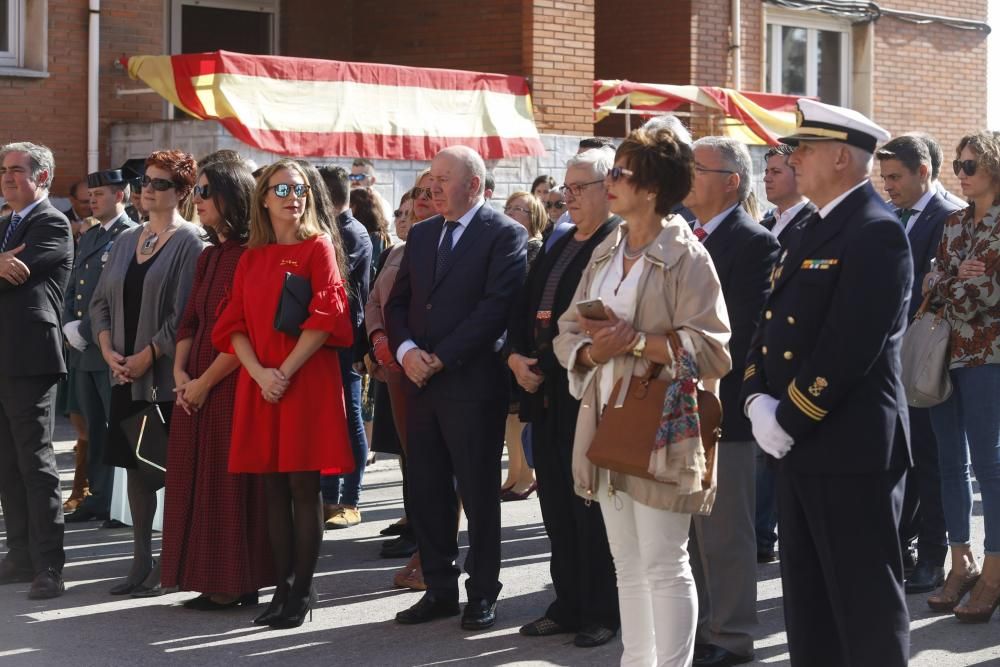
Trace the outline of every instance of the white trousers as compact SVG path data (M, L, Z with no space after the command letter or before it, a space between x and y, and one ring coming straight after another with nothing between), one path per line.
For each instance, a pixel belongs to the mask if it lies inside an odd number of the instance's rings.
M621 628L624 650L621 660L622 667L689 667L693 657L697 616L697 592L689 560L687 546L691 516L653 508L637 503L628 494L618 491L611 497L602 489L599 500L615 565L620 606Z

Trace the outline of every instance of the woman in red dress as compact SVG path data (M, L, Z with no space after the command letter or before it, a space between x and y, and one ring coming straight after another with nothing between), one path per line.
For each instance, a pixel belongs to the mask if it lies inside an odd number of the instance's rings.
M318 226L315 205L304 171L292 160L282 160L269 166L260 176L254 192L248 248L238 263L231 299L213 330L213 344L221 351L233 350L243 366L237 381L229 464L230 473L262 473L267 497L267 521L277 581L275 595L267 608L253 623L285 629L301 625L315 598L311 586L323 532L323 514L319 490L321 470L335 475L352 471L354 462L349 443L336 347L350 347L354 336L343 280L338 269L334 245ZM312 295L300 336L293 337L274 328L274 321L287 272L309 279Z
M249 235L249 219L255 182L247 164L232 160L202 164L193 196L200 220L213 244L199 256L193 287L177 331L174 373L177 408L172 417L169 440L162 556L162 585L203 593L184 603L185 608L209 611L256 603L258 589L275 583L265 523L266 511L261 477L254 475L228 473L228 466L238 361L234 354L216 352L210 336L219 314L231 292L236 268Z

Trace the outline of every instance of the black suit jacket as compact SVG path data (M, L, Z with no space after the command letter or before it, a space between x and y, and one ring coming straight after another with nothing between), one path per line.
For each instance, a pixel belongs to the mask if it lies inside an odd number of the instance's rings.
M373 273L372 268L373 248L371 238L362 223L356 219L349 209L336 217L348 266L349 302L354 334L353 357L356 361L362 359L369 348L367 335L364 324L364 308L370 294L370 280Z
M8 250L25 243L25 248L17 256L29 269L30 277L23 285L15 285L0 278L0 374L11 376L57 375L65 373L61 316L64 295L73 263L73 241L68 219L45 198L21 222L8 243ZM11 219L9 215L0 221L0 239L5 235Z
M774 236L751 218L741 206L737 206L705 240L703 244L710 254L719 277L729 317L732 334L729 345L734 367L720 382L720 397L723 409L722 439L726 441L748 441L753 439L750 423L740 408L739 399L747 355L752 337L761 319L764 303L770 290L770 278L780 251L780 245Z
M914 275L909 311L909 315L911 319L921 304L923 299L921 287L925 276L930 268L931 260L935 257L943 232L944 223L951 214L961 208L935 192L922 212L919 215L908 235L913 263Z
M425 390L452 400L507 399L509 388L505 365L495 347L505 330L514 298L525 278L527 234L523 226L485 205L480 208L455 245L450 264L441 276L435 276L435 264L444 218L440 214L411 228L394 286L385 307L386 330L394 353L405 340L412 340L422 350L436 354L444 364L444 369L432 377ZM407 380L409 388L415 391L417 387Z
M799 472L833 474L874 473L909 464L907 405L901 379L900 348L906 324L912 277L912 261L906 236L898 220L877 195L869 182L840 202L825 219L810 219L795 250L784 252L775 272L772 291L765 306L765 317L753 338L740 403L754 393L768 394L778 399L777 423L796 441L782 463Z
M789 224L784 227L776 237L783 248L790 249L801 234L803 227L803 223L818 209L810 202L806 202ZM773 229L776 223L776 218L773 210L761 220L761 225L773 233Z

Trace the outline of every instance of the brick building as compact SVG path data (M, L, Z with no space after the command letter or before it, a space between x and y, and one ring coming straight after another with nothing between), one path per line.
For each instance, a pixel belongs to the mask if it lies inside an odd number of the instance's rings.
M0 129L0 140L31 139L51 145L57 156L56 193L62 194L70 182L87 170L87 83L90 6L99 6L99 138L96 157L101 168L112 164L112 125L119 137L135 136L143 124L173 118L174 110L153 94L120 94L140 88L114 61L121 55L204 51L220 48L244 52L464 69L522 75L530 79L537 126L543 135L567 135L566 140L546 136L546 145L562 153L572 148L571 136L597 133L620 137L624 124L620 115L593 125L592 83L595 78L619 78L651 83L715 85L813 95L869 113L893 133L920 128L937 136L948 153L962 133L986 125L986 33L970 22L986 22L988 0L896 0L878 16L866 14L869 3L856 3L857 9L841 16L817 10L821 2L781 2L813 8L794 10L769 1L740 0L740 49L731 49L732 0L433 0L417 5L399 0L7 0L7 23L0 22ZM513 179L531 176L531 166L502 165ZM215 129L155 136L218 136L225 134ZM935 15L918 25L907 12ZM560 162L551 157L530 164L547 168ZM734 52L740 59L739 77L734 71Z

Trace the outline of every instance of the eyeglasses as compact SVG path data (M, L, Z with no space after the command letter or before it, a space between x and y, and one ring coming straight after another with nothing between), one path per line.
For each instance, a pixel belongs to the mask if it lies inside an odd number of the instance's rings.
M630 177L634 175L633 171L625 168L616 166L611 169L609 173L611 180L616 182L624 177Z
M150 185L156 191L164 192L176 187L173 181L167 179L157 178L151 178L145 174L141 180L141 186L144 188Z
M960 172L964 172L968 176L973 176L976 172L978 164L977 160L953 160L953 169L956 176L960 176Z
M275 195L280 198L287 198L293 191L296 198L303 198L310 189L309 185L301 183L292 184L290 183L279 183L268 188L268 190L273 190Z
M207 185L201 186L195 186L193 189L193 194L199 197L203 200L208 200L211 196L211 191L210 186L206 184Z
M512 206L504 208L504 214L510 216L512 212L518 212L522 213L526 215L530 215L531 211L529 209L519 206Z
M367 175L362 173L363 174L352 174L348 175L349 180L355 182L359 182L364 181L367 177Z
M404 211L400 210L402 209L396 209L393 214L395 218L399 218L404 216Z
M737 173L733 170L719 169L712 169L701 166L696 163L694 167L695 172L700 173L711 173L732 174Z
M430 188L414 187L412 191L412 197L415 198L425 197L429 199L432 197Z
M565 195L567 194L575 197L579 197L585 188L591 185L604 182L604 178L580 184L565 184L558 189Z
M566 203L562 200L553 202L551 201L546 201L544 205L546 209L552 209L561 210L566 207Z

